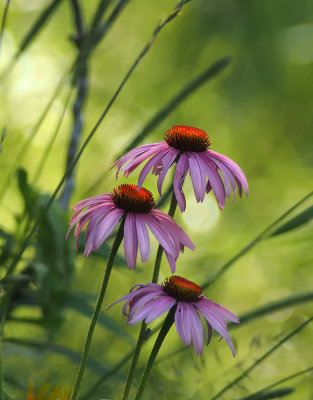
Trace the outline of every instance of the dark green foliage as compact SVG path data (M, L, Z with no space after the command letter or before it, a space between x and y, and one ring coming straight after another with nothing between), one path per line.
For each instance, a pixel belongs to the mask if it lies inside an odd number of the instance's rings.
M282 388L276 390L263 392L259 392L240 399L241 400L265 400L281 398L286 396L294 392L296 390L293 388Z
M14 235L11 234L4 231L5 230L0 229L0 247L1 251L0 256L0 265L4 265L7 260L13 255L13 250L15 239Z
M54 202L47 213L44 216L39 227L37 236L36 236L34 261L31 263L31 267L35 273L38 297L39 303L42 309L43 315L46 321L51 328L58 324L61 320L61 315L64 304L69 288L74 266L74 258L72 246L65 240L66 232L66 215L63 209L57 202ZM44 207L49 199L49 195L42 195L39 200L40 208Z
M17 171L17 175L18 187L24 203L24 214L27 214L28 217L31 218L34 216L38 208L37 200L38 200L39 195L37 191L33 186L28 183L28 178L26 170L22 168L18 168Z
M93 305L96 299L96 296L90 294L84 293L72 292L67 296L66 303L66 307L70 308L90 319L92 317L94 305ZM103 311L99 316L98 323L106 329L118 336L132 342L132 338L128 335L124 328L122 328L108 315Z
M4 338L3 342L4 342L7 352L9 352L11 347L13 350L13 346L24 347L41 353L48 352L46 353L58 354L59 356L67 358L75 364L76 364L80 361L81 355L79 351L76 351L66 346L61 345L43 341L35 340L24 339L8 338ZM91 357L88 362L89 367L95 371L99 373L103 373L107 371L107 368L100 362ZM21 355L23 353L19 350Z
M276 236L297 228L309 222L313 219L313 206L310 206L305 210L300 213L276 229L270 236Z

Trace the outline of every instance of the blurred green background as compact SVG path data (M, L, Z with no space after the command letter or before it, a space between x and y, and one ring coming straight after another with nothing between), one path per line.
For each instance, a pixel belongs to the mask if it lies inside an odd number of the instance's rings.
M212 195L207 196L202 205L195 202L189 176L184 186L187 197L187 212L181 216L177 211L175 219L189 234L196 246L196 252L186 250L177 263L177 272L201 284L274 220L312 190L313 156L313 0L249 0L193 0L184 6L181 14L167 25L126 84L76 166L76 186L69 203L70 207L83 198L111 191L115 184L115 172L106 172L115 159L154 115L188 83L220 58L230 55L234 59L223 72L197 89L147 134L143 143L161 141L166 130L174 125L191 125L205 130L213 141L212 149L231 158L240 165L248 178L250 197L227 202L224 211L220 212ZM78 93L69 78L63 85L34 138L32 133L60 80L79 52L71 38L76 32L70 1L60 1L53 14L18 59L7 77L1 80L0 127L7 129L0 158L1 197L0 218L2 276L18 250L33 220L55 189L65 170L68 148L73 122L72 106ZM27 384L72 385L96 296L105 270L107 252L85 258L73 250L73 235L65 243L65 234L71 212L55 202L15 271L32 278L16 285L8 321L5 325L3 350L5 379L9 392L18 399L26 399ZM195 355L193 348L175 354L183 345L173 328L161 350L145 394L146 399L209 399L312 313L312 299L263 316L230 331L238 351L234 360L226 344L215 336L200 358ZM205 295L241 315L272 301L312 290L312 224L306 223L296 229L264 240L236 262L224 275L205 290ZM83 110L83 138L86 138L132 64L148 41L160 20L171 13L177 2L132 0L127 2L116 20L88 58L87 95ZM246 378L223 395L222 399L239 399L289 375L311 366L313 357L312 323L264 361ZM128 327L118 305L108 312L104 312L93 341L89 366L82 387L82 394L133 349L140 326ZM4 73L26 35L49 2L41 0L14 0L10 5L1 47L0 70ZM153 238L150 260L143 266L139 260L135 272L126 269L121 250L118 266L114 267L104 304L108 305L126 293L135 283L146 283L151 280L157 244ZM128 368L126 364L103 383L89 399L120 398ZM296 389L287 399L313 399L313 374L305 374L285 384ZM91 22L99 0L80 1L85 27ZM71 97L55 141L50 144L70 91ZM158 200L155 176L149 176L145 183ZM154 339L145 346L139 363L143 368ZM117 3L108 0L109 5L101 21L107 20ZM161 269L161 280L171 272L164 259ZM312 205L311 199L287 219ZM135 184L138 176L136 171L127 181ZM7 1L1 0L1 16ZM135 378L135 386L140 382L140 371ZM43 167L40 159L48 151ZM126 182L121 175L117 183ZM4 281L2 294L8 289Z

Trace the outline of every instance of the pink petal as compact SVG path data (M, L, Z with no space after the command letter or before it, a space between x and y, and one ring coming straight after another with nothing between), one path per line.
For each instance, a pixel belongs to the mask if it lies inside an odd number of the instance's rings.
M113 210L99 222L99 233L96 240L95 247L98 249L102 244L108 237L112 232L122 216L124 212L124 211L120 209L117 209Z
M181 338L181 339L186 346L189 346L191 343L191 335L190 322L188 310L189 312L189 310L185 302L179 301L177 305L177 308L175 314L175 325L178 333Z
M160 142L158 143L142 145L130 151L125 155L115 162L111 167L112 168L117 165L119 165L118 166L116 174L116 179L122 166L128 162L129 160L133 159L154 148L159 146L159 145L164 142Z
M72 208L74 210L78 210L78 209L82 210L83 208L88 207L91 205L96 205L101 204L108 201L112 201L111 199L111 195L106 193L104 194L100 194L100 195L89 198L82 200L74 205Z
M164 227L174 239L174 236L180 243L194 251L195 247L195 246L189 237L186 233L170 216L159 210L153 209L150 214L153 214L161 223L161 220Z
M164 250L164 252L168 261L169 265L170 265L171 273L174 273L176 270L176 263L177 257L174 257L168 253L168 252Z
M154 298L164 296L165 292L160 290L154 291L156 290L151 290L140 296L136 297L133 301L130 308L129 319L131 319L134 315L143 305L147 303Z
M161 196L162 187L164 180L165 177L169 169L172 165L175 159L179 153L179 150L175 149L171 149L166 155L165 154L162 160L162 171L159 176L157 184L159 195Z
M164 156L169 150L167 149L163 151L161 151L159 152L152 157L145 165L141 171L141 172L138 179L138 189L141 188L144 181L146 177L154 166L158 164L158 163Z
M121 171L124 171L124 176L128 177L130 174L132 172L143 162L152 156L164 151L164 145L162 144L144 152L143 154L138 156L130 161L126 166L122 167ZM166 147L165 151L169 150Z
M211 308L213 312L218 313L224 318L234 323L238 323L240 322L237 316L229 310L223 306L208 299L203 299L205 300L201 300L205 303L207 307Z
M176 253L175 247L175 243L172 240L172 239L166 231L158 221L150 215L146 214L144 218L149 228L153 234L159 242L165 251L166 251L171 255L175 257Z
M186 200L184 194L182 190L182 185L188 171L188 159L186 155L182 154L179 159L176 168L174 176L173 186L175 195L176 198L181 212L184 212L186 208Z
M146 324L150 323L166 312L173 307L176 302L176 299L168 296L163 296L161 302L161 298L155 299L158 300L153 310L145 320Z
M133 325L138 322L145 319L147 317L152 313L152 315L154 311L159 303L163 303L164 299L163 295L162 297L154 299L151 300L144 305L142 307L134 316L133 318L128 321L129 325Z
M203 348L203 341L204 343L203 334L203 327L198 313L191 303L187 303L188 309L187 313L188 312L190 320L190 325L192 341L194 345L196 352L198 355L202 354Z
M197 202L201 202L204 200L206 188L205 169L205 164L203 167L201 158L190 152L189 155L189 169L195 195Z
M129 212L126 217L125 221L124 230L124 248L125 256L129 269L135 269L138 249L138 240L137 235L135 215L133 213Z
M90 220L89 224L87 228L86 237L87 239L84 254L85 256L89 256L92 251L99 248L101 245L112 232L119 220L123 214L123 210L119 209L114 209L104 217L101 224L98 223L100 213L95 212L93 217L94 221Z
M223 182L214 164L210 161L209 157L207 157L206 153L200 155L203 161L206 165L206 173L208 177L208 179L212 188L220 209L224 209L225 203L225 190Z
M235 355L235 351L229 334L227 331L227 326L225 321L221 319L219 313L217 313L211 310L210 306L208 307L204 302L200 301L196 303L194 303L194 305L203 315L206 320L220 335L224 337L232 352L233 356Z
M209 154L217 159L227 166L233 175L236 180L238 185L238 189L241 190L241 185L242 185L247 195L248 195L248 183L245 175L241 169L234 161L227 157L211 150L206 150Z
M148 260L150 249L150 243L148 231L145 224L144 219L140 214L136 214L136 224L138 240L141 257L142 262L146 262Z

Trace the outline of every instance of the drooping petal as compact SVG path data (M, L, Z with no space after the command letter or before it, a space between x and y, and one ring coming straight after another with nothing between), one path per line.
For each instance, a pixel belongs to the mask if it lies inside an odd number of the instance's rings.
M191 336L196 352L198 355L202 354L203 348L203 328L201 320L199 314L191 303L186 303L187 308L187 312L189 316L190 324Z
M97 250L108 237L111 234L124 212L123 210L119 209L114 209L109 212L99 223L99 233L96 239L95 247Z
M123 214L123 210L119 209L114 209L107 213L101 222L101 225L98 220L102 217L97 215L96 216L97 212L93 214L94 221L90 220L89 224L87 228L86 237L86 244L84 254L85 256L89 256L92 251L99 248L100 246L112 232L119 220Z
M148 324L153 321L173 307L177 300L169 296L162 296L162 301L160 300L156 305L153 311L153 313L150 313L148 317L144 321ZM160 299L159 297L158 300Z
M208 345L210 342L212 338L213 331L212 327L208 322L207 320L206 322L208 330L208 335L206 343Z
M185 302L181 301L178 301L177 308L175 314L175 325L178 333L181 338L181 339L186 346L189 346L191 343L191 336L190 321L189 317L188 308Z
M165 250L164 251L164 252L168 261L171 271L171 273L174 273L176 270L176 263L177 257L175 257L171 255Z
M168 297L162 296L163 297L156 298L151 300L141 307L141 308L133 317L133 318L128 321L129 325L132 325L140 321L144 320L148 316L152 318L153 321L154 317L154 312L159 303L165 304L163 302L168 299ZM171 303L166 303L166 305L170 304Z
M241 169L234 161L227 157L211 150L207 150L207 153L214 157L221 162L227 167L228 167L235 179L237 183L240 197L241 197L241 186L243 187L247 195L248 195L248 183L245 175Z
M125 221L124 230L124 248L125 256L129 269L135 269L138 249L138 240L137 235L135 215L133 213L129 212L126 217Z
M129 315L129 319L132 319L135 313L145 304L154 298L159 297L166 295L166 293L161 289L158 290L150 289L150 291L145 291L142 295L136 296L131 303Z
M159 210L156 210L156 209L151 211L151 215L152 214L157 217L158 220L161 221L167 231L170 233L172 237L176 237L180 243L194 251L195 247L195 246L189 237L186 233L170 216Z
M158 191L160 196L161 196L163 181L164 183L164 179L169 169L172 165L175 159L179 153L179 150L175 149L171 149L162 159L162 171L159 176L157 183Z
M186 155L182 154L179 159L176 168L174 176L173 185L175 196L179 206L181 212L184 212L186 208L186 201L185 196L182 190L182 185L188 171L188 159Z
M201 202L204 200L206 188L205 170L205 165L199 157L191 152L189 154L189 169L195 195L197 202Z
M240 322L237 316L229 310L223 306L208 299L204 299L203 302L215 312L218 313L224 318L234 323L238 323Z
M148 260L150 249L150 241L148 231L144 221L144 217L142 215L138 214L136 216L136 224L138 240L139 248L140 249L141 257L142 262L146 262Z
M210 161L209 157L207 157L206 153L204 153L198 156L202 158L202 159L206 165L206 173L208 177L208 179L212 188L220 209L224 209L225 203L225 190L223 182L221 178L215 165Z
M141 171L138 180L138 188L141 188L144 181L146 177L154 166L158 164L158 163L164 156L170 150L168 149L159 152L152 157L145 165Z
M166 251L171 255L175 257L176 253L175 245L168 233L167 233L159 222L154 218L150 215L146 214L144 218L149 228L153 234L159 242L165 251Z
M204 317L207 321L220 335L224 337L232 352L233 356L235 355L235 351L232 343L231 338L227 330L227 326L225 321L223 320L219 314L215 312L205 303L201 301L194 303L194 304L203 315Z

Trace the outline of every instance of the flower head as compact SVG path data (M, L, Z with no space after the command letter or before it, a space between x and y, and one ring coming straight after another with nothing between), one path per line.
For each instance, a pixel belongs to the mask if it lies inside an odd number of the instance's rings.
M91 252L98 249L113 231L123 215L125 215L124 234L124 248L126 261L130 269L135 268L137 259L138 245L140 250L142 262L146 262L149 256L150 244L147 226L163 248L173 273L175 270L175 262L179 256L179 252L183 250L185 246L193 250L195 247L186 233L175 222L170 216L159 210L154 209L155 204L152 194L147 190L143 188L138 189L136 185L123 184L118 187L111 193L103 194L83 200L76 204L73 208L75 212L70 221L70 227L68 233L76 225L74 235L76 239L76 250L77 248L78 239L84 225L88 224L86 231L86 243L84 255L89 256Z
M211 141L207 134L202 130L197 128L186 126L175 126L168 130L164 137L164 141L140 146L132 150L115 162L112 166L117 165L117 176L121 169L126 177L143 162L149 159L143 168L139 176L138 183L138 187L141 187L148 173L152 170L152 173L159 176L157 184L159 193L161 195L164 178L172 165L176 162L177 164L174 177L174 192L179 206L182 212L186 209L186 201L185 196L182 190L182 185L188 172L190 173L195 195L197 202L203 202L206 193L209 193L212 189L218 203L220 209L224 209L226 196L229 197L233 190L233 201L237 185L240 198L242 195L242 188L248 195L248 184L245 175L239 166L229 158L210 149Z
M223 337L224 337L234 356L235 352L230 336L227 330L226 320L236 323L240 323L235 314L217 303L211 301L203 295L201 287L197 285L193 282L180 276L173 275L164 281L162 285L152 283L144 285L137 285L133 287L129 293L108 307L125 300L122 313L128 317L128 324L131 325L143 320L148 324L171 309L172 307L176 306L175 317L175 323L176 329L184 344L188 347L192 342L197 354L201 354L203 350L203 328L199 313L203 316L207 324L208 332L207 344L210 342L213 328Z

